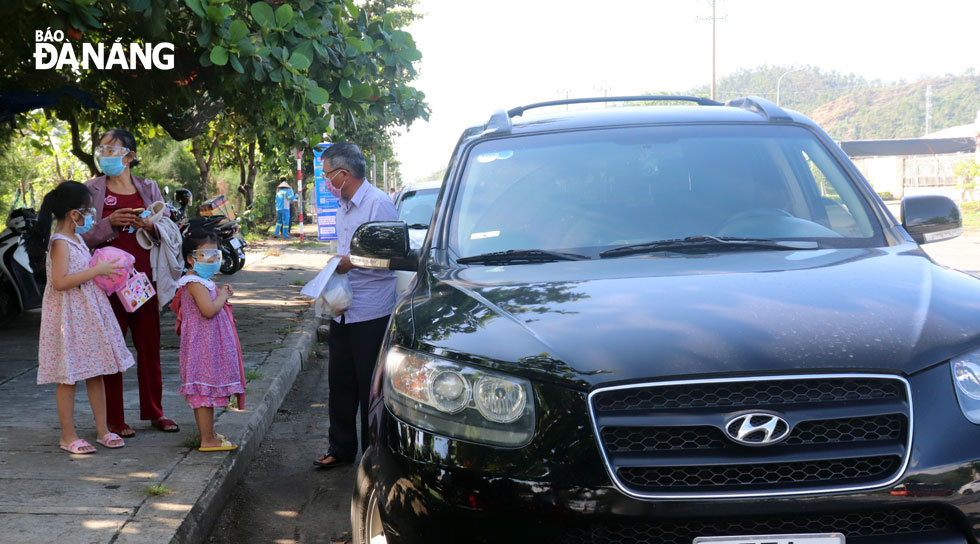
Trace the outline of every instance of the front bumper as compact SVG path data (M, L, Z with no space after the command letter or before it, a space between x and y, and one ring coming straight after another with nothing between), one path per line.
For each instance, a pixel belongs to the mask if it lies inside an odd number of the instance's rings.
M963 418L952 392L948 368L943 364L910 378L916 403L914 440L909 465L898 486L857 493L784 498L640 500L629 497L614 486L606 470L586 417L556 417L538 429L538 438L524 449L504 450L460 442L423 431L398 420L378 402L373 417L377 434L371 453L364 460L366 472L379 490L379 504L389 542L564 542L689 544L698 536L843 532L849 544L978 544L980 533L980 495L958 491L980 474L980 429ZM584 395L568 391L562 399L549 398L568 408L564 414L584 415ZM942 481L941 487L922 483Z

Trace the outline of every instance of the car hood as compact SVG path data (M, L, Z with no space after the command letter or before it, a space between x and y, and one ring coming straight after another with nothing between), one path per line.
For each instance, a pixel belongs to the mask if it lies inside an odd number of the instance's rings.
M880 371L910 374L980 346L980 279L936 265L914 244L888 248L742 252L706 255L663 254L615 259L519 265L454 268L431 272L413 296L416 347L435 355L485 365L539 379L559 381L586 388L602 383L712 375L716 376L813 371Z

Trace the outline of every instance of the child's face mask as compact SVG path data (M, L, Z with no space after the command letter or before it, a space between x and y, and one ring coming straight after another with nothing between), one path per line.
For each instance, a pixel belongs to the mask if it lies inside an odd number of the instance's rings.
M196 274L205 279L209 279L220 269L221 261L221 254L219 249L201 249L193 252L194 265L193 269Z

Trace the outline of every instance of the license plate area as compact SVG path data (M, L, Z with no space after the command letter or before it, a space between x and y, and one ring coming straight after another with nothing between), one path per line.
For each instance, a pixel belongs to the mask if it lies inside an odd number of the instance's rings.
M837 533L827 533L823 534L793 534L771 535L728 536L710 537L698 537L694 539L693 544L845 544L845 538L843 534Z
M231 238L229 241L232 246L233 247L237 249L242 247L242 244L240 240L236 238Z

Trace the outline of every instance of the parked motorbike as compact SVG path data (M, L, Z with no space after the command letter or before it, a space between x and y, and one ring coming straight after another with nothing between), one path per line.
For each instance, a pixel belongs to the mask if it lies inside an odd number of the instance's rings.
M25 245L25 237L36 221L36 212L30 208L20 208L12 211L6 222L6 229L0 233L0 325L5 324L25 310L41 307L44 276L43 263L34 263L33 269ZM34 272L39 268L40 276Z
M246 258L244 249L248 244L239 234L240 228L238 220L231 220L223 215L214 215L191 218L184 221L181 227L181 234L186 235L189 231L199 228L207 229L216 232L219 238L219 246L222 256L220 271L224 274L231 275L244 267Z

